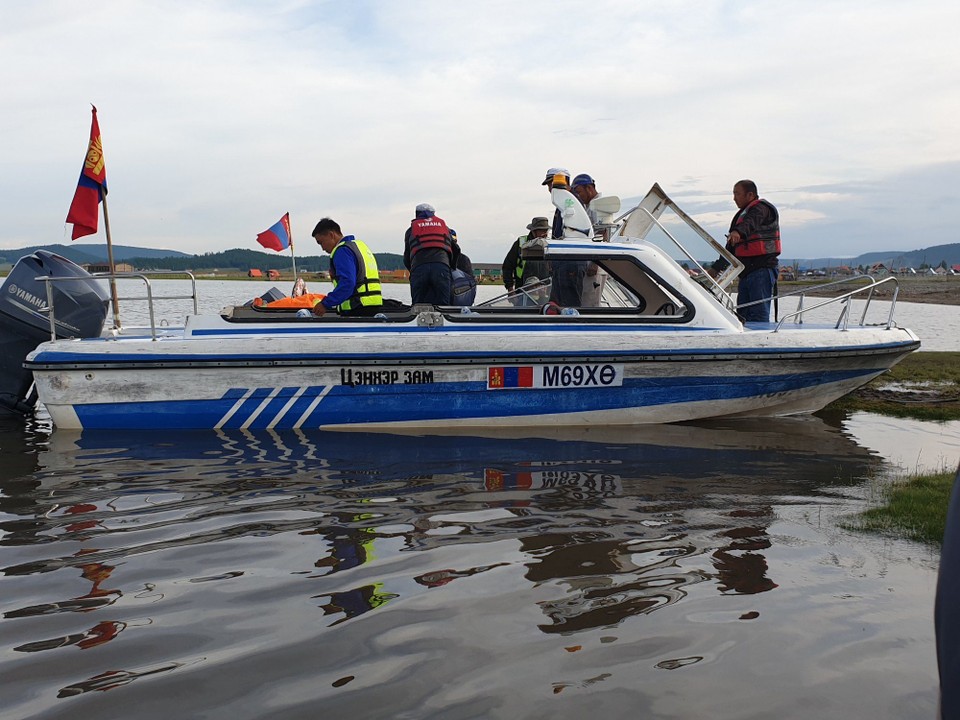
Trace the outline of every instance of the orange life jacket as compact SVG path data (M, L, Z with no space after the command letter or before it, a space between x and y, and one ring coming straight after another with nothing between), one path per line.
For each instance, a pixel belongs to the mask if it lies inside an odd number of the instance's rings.
M327 296L322 293L306 293L296 297L287 297L274 301L265 304L261 298L254 299L253 304L256 307L261 307L270 309L297 308L311 308Z

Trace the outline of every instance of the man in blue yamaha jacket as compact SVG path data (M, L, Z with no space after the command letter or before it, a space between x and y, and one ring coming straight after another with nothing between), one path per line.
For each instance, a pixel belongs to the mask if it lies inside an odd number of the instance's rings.
M344 236L339 225L330 218L324 218L319 221L312 234L324 251L330 254L330 275L334 285L333 291L315 305L312 312L321 317L329 311L336 311L339 315L371 316L382 310L382 300L380 280L376 260L366 244L351 235Z

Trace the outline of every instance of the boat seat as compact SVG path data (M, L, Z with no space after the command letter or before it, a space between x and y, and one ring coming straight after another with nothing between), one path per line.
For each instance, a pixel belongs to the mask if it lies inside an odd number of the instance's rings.
M329 313L321 317L317 316L297 317L298 308L268 308L248 306L234 306L221 312L221 316L225 321L238 323L277 322L285 323L324 322L359 322L363 323L408 322L417 316L406 306L399 306L396 311L389 311L378 313L379 317L373 316L341 316L334 313Z

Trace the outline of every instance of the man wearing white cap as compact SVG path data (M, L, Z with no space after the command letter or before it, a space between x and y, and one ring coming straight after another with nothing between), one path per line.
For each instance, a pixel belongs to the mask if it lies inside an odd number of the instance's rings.
M570 180L570 174L567 169L558 167L548 169L542 185L547 187L549 193L552 191L554 179L556 175L563 175L566 184L569 188ZM563 238L564 234L563 227L562 216L558 207L554 214L551 236L554 239Z
M586 275L587 261L553 261L551 265L551 301L565 307L579 307L582 303L582 291ZM554 182L557 175L563 176L565 185L569 190L570 182L570 172L564 168L555 167L548 170L546 177L542 184L552 193ZM562 239L564 236L563 219L559 208L556 208L554 216L552 230L552 239Z
M404 243L404 263L410 274L411 299L413 304L449 305L451 300L452 280L451 268L454 259L455 245L452 233L443 220L436 216L433 206L423 202L415 207L415 217L405 234Z

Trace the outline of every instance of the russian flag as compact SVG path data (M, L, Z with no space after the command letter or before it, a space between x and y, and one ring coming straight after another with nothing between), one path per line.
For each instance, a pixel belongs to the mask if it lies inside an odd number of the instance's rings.
M257 235L257 240L263 247L280 252L284 250L288 247L292 246L292 237L290 229L289 213L285 213L281 219L267 230Z

